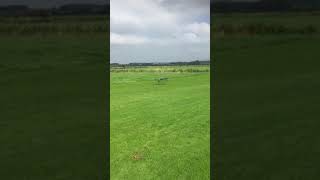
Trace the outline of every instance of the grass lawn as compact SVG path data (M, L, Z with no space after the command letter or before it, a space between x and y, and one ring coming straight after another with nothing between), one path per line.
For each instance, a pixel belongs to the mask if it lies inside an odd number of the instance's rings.
M97 179L105 179L107 170L106 161L106 146L107 86L107 70L106 65L109 57L106 36L95 37L59 36L13 36L1 37L0 86L1 91L0 102L1 117L0 124L0 157L2 166L0 172L2 179L11 180L24 179L28 180L59 179L82 179L86 180Z
M308 35L283 35L239 36L233 36L217 37L212 39L212 52L215 58L214 83L214 95L213 132L213 158L214 178L221 180L246 180L250 179L271 180L311 180L318 179L320 175L317 165L320 160L318 154L320 150L319 135L319 105L320 77L319 68L320 64L319 43L320 38L318 34ZM292 16L290 21L282 21L290 24L296 16ZM237 18L235 15L233 23L237 23ZM232 18L228 17L228 22Z
M165 72L161 73L153 72L115 72L111 74L111 121L110 125L111 133L111 179L197 179L202 180L209 179L210 166L210 114L210 83L209 72L191 73L179 73ZM153 78L165 77L169 78L167 82L161 82L159 85Z

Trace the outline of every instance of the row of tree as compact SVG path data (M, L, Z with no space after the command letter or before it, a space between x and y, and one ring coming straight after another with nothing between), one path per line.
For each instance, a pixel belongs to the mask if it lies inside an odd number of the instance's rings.
M219 13L240 12L267 12L274 11L278 12L285 11L303 11L316 10L320 10L320 1L318 0L272 0L248 1L226 1L220 0L218 1L212 1L211 4L211 11L214 13Z
M210 65L210 61L203 61L195 60L197 61L185 62L171 62L155 63L132 63L126 64L112 63L110 64L112 68L113 67L130 66L171 66L188 65Z

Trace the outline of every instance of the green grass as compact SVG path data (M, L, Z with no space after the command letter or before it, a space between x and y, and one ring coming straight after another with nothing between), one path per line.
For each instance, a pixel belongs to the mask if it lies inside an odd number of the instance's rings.
M320 28L320 22L318 21L319 15L320 17L320 12L302 12L300 13L294 12L290 13L249 13L221 14L216 14L212 16L211 17L213 23L212 24L213 27L218 26L222 24L255 24L260 23L258 24L275 25L282 25L290 27L302 27L308 25L313 25L318 28Z
M161 73L157 72L129 72L111 73L111 120L110 124L111 132L111 136L110 140L111 146L111 179L198 179L200 180L209 179L210 165L210 125L209 121L210 103L210 93L209 72L193 73L179 73L165 72ZM161 82L159 85L154 79L161 77L165 77L169 78L167 82Z
M230 36L231 35L235 36L252 35L256 34L260 35L264 35L268 34L271 35L278 34L276 35L303 34L315 34L320 33L320 24L318 20L320 13L318 12L305 12L297 13L291 12L293 13L252 13L220 14L216 14L211 16L212 21L211 25L211 29L212 37Z
M213 158L214 178L222 180L246 180L250 179L269 180L287 180L297 179L312 180L320 177L317 165L320 160L318 154L320 150L319 137L319 117L318 112L320 84L319 61L319 34L313 35L272 35L215 37L212 41L212 54L214 54L214 91L213 96L214 100L213 125ZM262 23L267 17L272 21L280 21L281 17L287 17L281 21L286 25L298 25L294 20L308 18L295 15L270 18L270 15L260 15ZM237 24L240 17L248 16L249 18L258 20L260 18L248 15L226 17L226 22ZM318 21L309 20L305 23L317 25ZM218 21L225 21L222 15Z
M0 170L1 178L8 180L24 179L28 180L59 179L63 180L72 179L81 179L85 180L98 179L106 179L107 168L106 163L106 149L107 83L107 69L108 55L107 36L102 35L93 37L87 36L66 36L30 37L29 36L13 36L1 37L0 85L1 89L0 104L1 113L0 130L0 157L2 166Z
M49 17L0 17L0 35L24 35L28 36L33 35L69 35L75 35L94 36L103 33L107 35L109 34L109 22L107 17L103 16L51 16Z

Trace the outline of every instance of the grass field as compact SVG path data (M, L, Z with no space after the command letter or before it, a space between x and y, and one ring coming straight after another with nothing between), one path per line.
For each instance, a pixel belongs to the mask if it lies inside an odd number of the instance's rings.
M213 96L214 100L212 123L213 158L214 179L225 180L246 180L250 179L271 180L314 180L320 177L317 166L320 159L317 153L320 151L318 106L320 98L319 70L319 15L306 13L298 14L289 14L248 14L220 15L212 19L213 26L223 24L232 26L242 24L263 24L281 29L280 25L286 27L301 30L310 25L317 30L312 33L297 33L293 31L277 33L268 30L254 29L252 33L237 32L237 27L231 34L212 31L212 52L214 63L212 94L209 93L209 72L196 72L149 69L141 72L111 72L111 179L209 179L209 98ZM0 139L0 159L3 166L0 170L1 178L8 180L25 179L106 179L106 121L107 93L108 34L107 29L99 28L104 26L104 20L98 21L102 24L90 27L91 21L82 19L81 23L68 26L69 22L76 21L72 19L34 20L1 19L0 26L1 50L0 73L1 104ZM168 77L169 81L158 84L153 78ZM29 25L17 27L16 20L20 24L29 21Z
M320 160L318 154L320 150L319 137L319 117L318 112L320 84L319 61L319 29L317 29L317 33L309 34L299 34L289 33L277 34L267 33L258 35L236 34L221 36L213 36L212 43L212 53L214 57L215 69L213 73L214 90L212 95L214 99L213 126L213 158L214 178L221 180L246 180L250 179L269 180L308 180L319 179L320 175L317 165ZM319 22L315 19L319 19L319 15L303 14L265 14L220 15L216 16L216 22L236 25L240 23L249 23L256 22L268 24L280 23L287 27L301 27L305 25L310 25L319 28Z
M62 36L69 35L75 35L92 36L104 34L109 34L109 22L106 16L51 16L47 17L0 17L0 35L23 35L27 36L34 35L48 35L48 34L57 36L58 35Z
M97 32L94 36L84 33L80 37L77 32L70 31L57 34L48 32L43 29L27 35L18 31L11 35L6 32L0 32L1 43L0 78L0 110L1 114L0 127L0 160L2 165L0 169L1 179L11 180L24 179L29 180L58 179L62 180L73 179L89 180L94 179L106 179L107 175L106 153L107 149L106 131L108 70L107 66L109 54L108 49L108 32ZM24 24L20 22L16 24L20 29L24 29ZM38 26L37 22L26 26ZM6 25L0 23L0 29ZM99 23L105 25L104 21ZM75 21L76 18L68 21Z
M252 13L244 14L246 13L224 14L217 14L212 16L211 30L211 34L215 37L227 36L234 35L232 36L249 35L261 35L263 36L267 34L278 35L284 35L295 34L293 35L301 34L305 35L316 34L320 32L320 24L318 20L320 13L318 12L305 12L297 13L291 12L293 13Z
M209 72L172 72L173 68L179 69L180 67L161 67L162 71L158 72L159 67L138 68L142 72L111 72L111 121L110 125L111 133L110 143L111 147L111 179L198 179L200 180L209 179L210 167L210 114L210 81ZM161 77L167 77L169 81L157 83L154 79ZM190 67L182 67L192 69L209 69L209 66L199 67L194 66Z

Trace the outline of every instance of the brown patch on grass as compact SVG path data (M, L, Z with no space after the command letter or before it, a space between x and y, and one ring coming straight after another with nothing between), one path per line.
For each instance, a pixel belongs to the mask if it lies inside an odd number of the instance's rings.
M138 152L134 152L131 158L132 158L132 160L136 161L143 160L143 154Z

